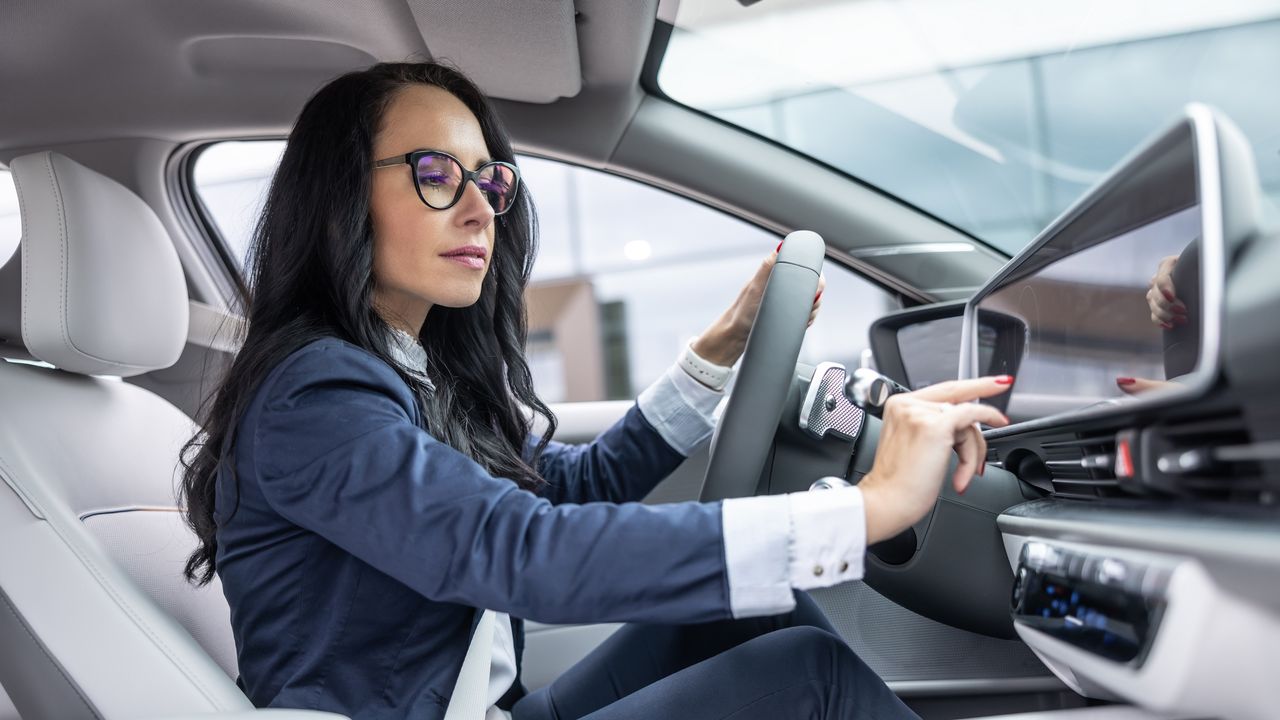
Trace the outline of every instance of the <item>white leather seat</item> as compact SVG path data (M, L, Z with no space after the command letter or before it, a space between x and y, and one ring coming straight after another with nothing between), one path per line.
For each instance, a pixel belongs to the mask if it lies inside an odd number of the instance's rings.
M234 684L235 662L227 606L217 583L197 591L183 581L180 567L195 542L174 505L178 450L195 429L190 419L163 399L120 378L170 366L178 359L187 337L188 301L183 274L170 238L152 210L123 186L58 154L45 152L20 157L11 164L19 195L24 235L18 252L0 271L0 356L42 360L57 369L0 361L0 658L0 681L24 718L141 718L243 711L252 706Z

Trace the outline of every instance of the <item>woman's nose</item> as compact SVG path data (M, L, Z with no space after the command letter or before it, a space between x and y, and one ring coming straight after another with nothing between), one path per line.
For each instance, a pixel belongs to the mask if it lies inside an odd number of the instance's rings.
M475 223L482 227L493 221L495 213L484 194L472 178L464 184L463 195L458 204L460 222L465 225Z

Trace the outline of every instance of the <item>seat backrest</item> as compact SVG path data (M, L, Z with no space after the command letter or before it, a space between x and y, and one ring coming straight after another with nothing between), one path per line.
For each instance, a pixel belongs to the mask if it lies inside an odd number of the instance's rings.
M56 153L44 152L17 158L12 164L24 229L19 251L0 272L0 353L9 358L33 357L42 364L0 361L0 649L0 681L24 718L134 718L244 710L252 706L234 684L235 664L227 606L217 583L197 590L183 582L180 567L195 541L174 505L178 448L195 430L190 419L163 399L120 378L170 366L178 359L186 340L188 304L184 279L172 242L152 209L123 186ZM13 289L14 263L20 263L20 293Z

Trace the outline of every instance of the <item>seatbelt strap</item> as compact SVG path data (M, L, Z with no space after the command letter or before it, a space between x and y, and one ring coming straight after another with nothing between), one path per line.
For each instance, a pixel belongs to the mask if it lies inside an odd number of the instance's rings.
M487 699L491 668L495 621L495 611L484 610L474 632L443 720L484 720L487 710Z

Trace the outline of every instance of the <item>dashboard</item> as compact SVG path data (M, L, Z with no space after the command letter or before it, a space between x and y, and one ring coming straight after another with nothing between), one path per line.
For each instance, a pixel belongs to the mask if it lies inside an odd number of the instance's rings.
M1128 702L1153 711L1231 718L1272 718L1280 704L1280 685L1273 680L1280 657L1280 412L1280 369L1272 361L1280 347L1280 309L1280 285L1261 268L1280 269L1280 238L1262 231L1258 218L1257 182L1243 138L1228 120L1205 106L1190 106L1176 122L1143 146L965 303L959 363L961 377L1007 372L1017 376L1013 392L998 402L1014 423L988 433L988 461L1042 496L1006 508L996 520L1012 580L1007 604L1015 632L1065 684L1089 697ZM1167 322L1171 297L1152 299L1161 271L1177 290L1181 321Z

